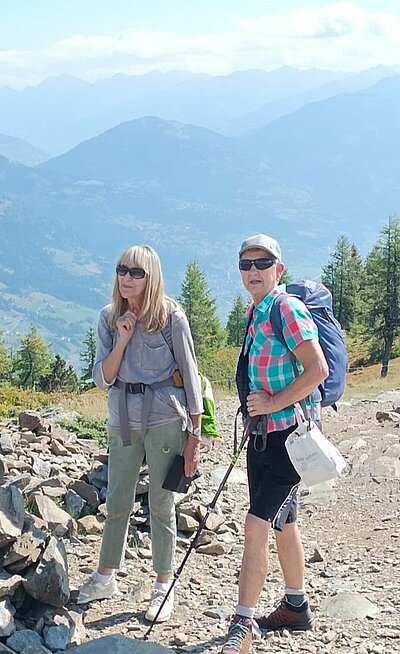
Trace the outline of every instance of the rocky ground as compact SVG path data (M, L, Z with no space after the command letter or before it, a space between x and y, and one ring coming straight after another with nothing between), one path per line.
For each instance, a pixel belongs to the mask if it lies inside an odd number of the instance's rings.
M400 532L399 515L400 441L399 416L388 413L376 420L377 413L393 409L400 403L400 394L388 394L379 402L342 402L338 415L328 409L324 423L325 432L336 442L341 443L348 462L346 473L338 482L302 492L300 526L304 538L307 564L306 583L312 607L317 619L315 630L304 634L273 634L266 640L255 643L254 650L261 652L288 652L378 654L400 652L400 568L399 561ZM227 625L227 619L236 603L237 579L243 544L243 520L247 505L247 488L244 482L245 456L242 455L218 505L228 521L235 520L240 527L236 536L227 530L219 536L226 549L223 555L192 554L176 586L176 608L172 622L154 628L150 640L187 652L219 651ZM112 632L140 638L148 628L143 617L153 577L148 554L139 551L138 558L127 560L118 577L122 594L119 598L92 604L85 612L84 621L88 637L95 638ZM206 502L211 498L217 482L210 473L228 464L232 450L232 428L236 403L233 399L220 402L218 413L222 436L202 465L203 477L195 497ZM73 544L67 549L71 581L77 585L95 565L100 537L90 536L78 548ZM282 582L274 542L271 542L271 570L261 598L259 610L269 610L282 593ZM178 562L184 554L184 548L179 546Z
M268 639L254 643L254 652L308 652L318 654L333 652L363 654L395 653L400 651L400 569L398 558L400 544L399 499L400 471L400 391L381 395L376 401L351 401L340 405L339 414L327 409L324 419L324 430L340 447L347 460L346 472L340 480L302 491L299 521L306 552L306 587L316 619L315 630L304 634L270 634ZM0 573L0 598L9 595L17 609L15 625L10 610L9 599L2 600L7 617L0 614L0 627L8 637L0 638L0 652L24 652L16 643L18 631L27 627L35 629L45 638L49 625L81 625L70 629L70 639L78 645L85 636L82 621L89 641L112 633L141 640L148 628L144 614L154 579L151 566L151 543L146 528L146 503L138 504L134 521L140 530L138 539L131 537L124 564L117 577L121 595L82 607L66 604L68 620L61 615L64 609L55 609L45 628L46 617L23 625L24 606L33 606L12 595L11 583L23 585L27 593L36 598L43 573L53 574L54 566L43 567L43 559L57 560L57 571L64 594L78 586L96 566L104 512L104 454L97 455L91 442L81 446L64 438L60 430L53 426L51 434L32 427L12 426L5 421L0 432L4 500L16 502L13 512L21 514L20 501L9 485L20 488L24 495L24 509L35 514L35 528L54 535L43 554L43 535L25 525L19 537L15 525L21 518L10 520L11 510L0 506L0 547L7 589L3 591ZM242 454L217 505L218 512L208 522L199 548L192 553L176 585L176 608L171 622L154 627L149 641L194 654L219 651L236 600L237 582L243 544L243 521L247 506L247 489L245 473L245 453ZM202 463L202 477L195 483L190 498L179 497L179 538L177 561L182 560L196 526L199 503L205 505L210 501L232 456L233 427L236 404L234 398L219 402L218 413L221 437ZM282 582L274 542L271 542L271 568L258 608L260 612L269 610L282 594ZM45 586L41 600L56 608L65 603L60 593L51 594ZM16 575L29 576L35 561L42 561L42 570L27 582ZM82 497L96 509L97 515L85 515ZM68 564L68 580L63 569L64 545ZM82 471L91 467L91 475L82 483ZM69 515L80 512L83 517L76 521ZM72 631L81 634L72 640Z

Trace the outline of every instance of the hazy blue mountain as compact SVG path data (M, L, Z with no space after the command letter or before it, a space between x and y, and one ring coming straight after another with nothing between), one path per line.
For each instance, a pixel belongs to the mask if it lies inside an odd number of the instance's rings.
M308 189L327 210L336 215L364 228L400 210L400 152L398 146L400 139L400 74L382 80L371 88L354 93L343 94L326 100L308 105L293 113L278 119L244 137L243 141L261 155L277 176L297 187Z
M0 239L0 312L8 339L14 338L31 319L52 339L63 354L77 353L86 327L108 298L115 259L122 250L134 243L151 243L161 254L169 293L178 294L187 262L196 256L206 273L222 314L226 315L240 283L237 267L237 249L247 232L271 229L283 240L290 267L300 265L311 273L318 272L318 260L323 263L330 243L327 235L334 226L326 212L316 204L309 193L288 187L236 141L205 129L146 117L124 124L82 144L66 154L30 169L0 159L0 222L5 238ZM317 222L320 254L306 264L299 258L295 243L301 231L312 230Z
M50 172L84 180L97 180L120 183L126 180L146 185L157 184L157 195L176 193L182 193L192 200L210 201L222 197L231 205L239 187L247 194L260 185L262 180L258 167L258 159L237 141L207 129L174 121L166 121L156 117L145 117L121 124L94 138L87 140L66 153L41 164L36 169L41 172Z
M302 92L274 100L256 110L238 117L226 126L222 133L232 136L242 136L262 127L281 116L291 113L308 104L338 95L347 92L354 92L371 86L381 79L393 75L395 71L387 67L380 66L351 75L342 79L333 80Z
M66 75L49 78L37 86L29 86L21 90L6 88L0 89L0 124L5 132L27 140L54 154L67 150L83 140L136 115L136 106L139 110L145 99L155 93L162 94L166 89L192 77L190 73L175 71L163 73L154 71L145 75L132 76L118 75L91 83Z
M151 112L161 117L182 122L187 122L219 131L224 131L227 122L246 112L254 110L268 102L285 98L317 87L329 81L346 78L348 73L311 68L306 70L300 70L286 65L272 71L250 70L238 71L226 76L195 78L181 83L177 89L170 89L163 94L161 110Z
M350 74L316 69L303 70L287 67L283 67L270 72L253 70L236 72L226 76L214 76L174 71L163 73L156 71L140 76L119 75L89 83L65 75L47 80L35 87L28 87L22 90L0 89L0 130L39 146L53 155L66 151L86 139L94 136L122 122L148 115L156 115L163 118L197 125L213 129L223 129L228 122L243 114L257 109L269 102L301 93L335 80L345 79Z
M388 215L399 210L400 157L398 150L400 123L400 75L385 79L368 89L315 102L275 121L240 140L201 127L149 117L128 121L84 142L64 154L29 169L0 157L0 319L10 341L32 320L65 356L78 351L85 329L108 299L115 260L120 252L133 243L151 243L161 254L169 294L178 294L187 262L197 256L218 301L219 312L225 317L241 284L236 262L239 244L244 237L262 231L273 234L281 241L285 260L293 276L317 276L339 234L344 233L365 252L371 246Z
M33 166L48 159L50 155L42 150L33 146L29 143L21 139L3 134L0 133L0 154L11 161L21 163L27 166Z

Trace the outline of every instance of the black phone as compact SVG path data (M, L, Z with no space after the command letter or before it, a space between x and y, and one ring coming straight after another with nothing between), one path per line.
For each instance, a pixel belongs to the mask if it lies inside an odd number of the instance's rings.
M181 493L185 493L187 492L192 481L200 476L200 472L198 471L191 477L186 477L184 473L184 457L181 455L176 455L166 476L162 485L165 490Z

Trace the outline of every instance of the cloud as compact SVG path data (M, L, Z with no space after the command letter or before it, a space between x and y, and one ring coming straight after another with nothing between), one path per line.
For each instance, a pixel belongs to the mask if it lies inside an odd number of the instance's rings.
M346 36L353 36L378 34L383 37L396 35L400 26L400 20L388 13L382 12L369 12L363 9L359 5L349 2L331 4L317 10L298 10L286 13L269 16L253 21L240 16L231 16L231 23L249 35L260 35L271 38L334 38Z
M272 69L282 65L350 70L360 70L380 64L400 66L400 19L387 12L371 12L352 2L336 2L315 10L292 11L251 20L245 16L228 16L226 29L220 32L187 36L159 30L130 29L104 36L90 36L76 34L54 43L51 48L33 51L0 51L0 85L8 84L20 86L30 83L35 84L49 76L67 73L90 81L117 73L140 74L156 69L163 71L175 69L214 74L226 74L233 71L251 68Z

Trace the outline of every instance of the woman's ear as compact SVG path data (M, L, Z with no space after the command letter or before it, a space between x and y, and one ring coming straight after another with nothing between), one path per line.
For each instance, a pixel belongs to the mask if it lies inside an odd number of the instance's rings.
M277 274L277 282L280 282L281 276L282 276L285 269L285 265L283 263L279 262L278 262L276 266Z

